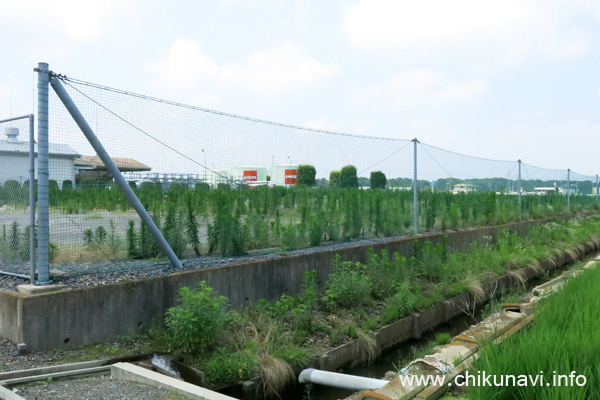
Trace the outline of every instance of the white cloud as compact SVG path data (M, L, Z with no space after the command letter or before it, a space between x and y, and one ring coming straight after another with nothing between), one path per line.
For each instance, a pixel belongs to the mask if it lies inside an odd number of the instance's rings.
M346 9L342 29L352 45L360 49L371 50L390 55L407 58L447 55L467 60L476 59L476 63L481 65L517 63L530 55L541 55L557 58L582 54L588 48L584 34L578 33L565 42L561 40L566 19L564 10L569 6L568 2L559 0L513 0L491 1L469 0L426 0L409 2L390 0L361 0Z
M109 19L129 8L133 2L129 0L113 0L93 1L71 0L57 0L52 2L36 0L21 0L17 1L0 1L3 22L9 24L13 21L19 21L20 26L29 25L30 30L35 25L47 34L53 34L58 31L67 35L72 41L83 41L100 37L104 32L105 25Z
M546 40L540 41L539 45L540 51L547 55L549 59L556 61L569 58L574 58L584 54L592 47L592 39L590 33L582 30L573 30L565 33L559 37Z
M596 159L596 147L592 145L600 135L600 123L586 120L573 120L557 123L552 123L545 120L541 121L535 118L528 118L514 124L507 129L505 134L495 136L491 145L499 152L503 151L507 154L514 154L513 158L522 158L524 163L550 169L565 169L570 168L577 173L594 175L598 172L597 167L593 160ZM536 170L530 168L529 173L533 174ZM576 153L578 157L568 157ZM517 142L520 146L514 146ZM531 151L535 149L540 151Z
M223 67L219 74L221 84L225 86L233 86L242 87L252 93L262 95L274 95L286 92L291 92L324 82L339 73L340 69L335 63L323 64L306 54L299 46L288 43L269 52L255 51L249 56L244 64L230 64Z
M152 68L155 73L160 76L163 84L169 86L171 85L180 88L188 88L193 87L202 82L207 82L214 78L218 70L218 66L202 49L198 42L184 38L178 38L171 46L168 52L159 55L158 60Z
M458 101L465 101L477 96L481 93L488 89L490 85L483 79L480 78L467 81L453 81L437 93L437 101L442 104L446 103L450 103Z
M324 83L339 72L339 67L333 63L325 65L309 56L298 45L286 44L276 48L269 52L257 51L250 54L244 62L220 65L205 52L197 41L179 37L171 46L167 52L160 53L155 60L147 63L147 70L157 78L155 84L168 91L170 95L175 95L185 101L205 100L212 105L218 104L224 92L234 90L237 94L242 90L255 96L274 96L284 93L297 92L307 88Z
M407 109L418 106L432 106L465 101L469 100L479 95L488 89L489 85L486 81L480 78L462 81L449 81L441 74L433 71L423 70L404 70L393 77L386 85L372 85L368 89L356 91L355 101L360 104L368 104L378 107L388 107L398 109Z

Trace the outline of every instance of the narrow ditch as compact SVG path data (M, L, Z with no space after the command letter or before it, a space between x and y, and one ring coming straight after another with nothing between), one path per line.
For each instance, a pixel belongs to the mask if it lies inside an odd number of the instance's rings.
M477 307L473 315L464 314L423 333L421 339L411 339L394 347L383 353L372 363L364 363L348 368L339 370L340 372L351 375L382 379L388 371L397 371L414 358L415 350L423 348L436 340L436 335L440 333L446 333L453 337L480 322L489 314L484 314L485 306L491 301L487 301ZM352 395L356 391L316 385L298 383L289 388L284 398L291 400L328 400L345 398ZM523 297L527 296L533 288L551 280L558 276L572 264L568 263L553 270L551 274L545 277L534 278L528 281L526 286L523 290Z

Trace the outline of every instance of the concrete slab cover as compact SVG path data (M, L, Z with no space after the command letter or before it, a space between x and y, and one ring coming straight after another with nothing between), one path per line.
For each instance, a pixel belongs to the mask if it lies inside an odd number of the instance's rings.
M204 400L237 400L231 397L194 385L146 369L129 363L118 363L111 366L111 374L114 378L132 381L156 387L167 387L172 389L191 399Z
M27 284L17 286L18 291L24 294L29 295L41 294L59 291L62 291L66 286L61 284L53 285L38 286Z

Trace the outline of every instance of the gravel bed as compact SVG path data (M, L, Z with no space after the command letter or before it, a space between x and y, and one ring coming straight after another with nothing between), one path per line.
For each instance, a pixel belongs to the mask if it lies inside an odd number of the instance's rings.
M4 372L16 370L28 369L64 363L66 361L62 361L64 353L59 350L41 350L30 353L23 356L18 356L16 346L8 340L0 340L0 371Z
M254 251L245 256L237 257L225 257L205 256L183 261L184 270L173 267L168 261L150 261L146 260L126 261L117 261L89 264L70 264L52 265L50 269L51 278L56 283L66 284L67 289L72 289L104 285L113 283L143 279L162 276L178 272L205 269L240 263L313 253L396 241L406 236L396 236L392 237L367 239L331 244L321 246L285 252L279 252L274 249ZM23 279L0 274L0 290L17 290L15 286L30 282ZM29 264L12 265L0 263L0 271L29 275Z
M114 379L109 376L101 376L79 379L57 380L50 382L46 381L17 387L17 394L28 400L117 400L176 399L180 398L175 394L164 388L157 388L133 382Z

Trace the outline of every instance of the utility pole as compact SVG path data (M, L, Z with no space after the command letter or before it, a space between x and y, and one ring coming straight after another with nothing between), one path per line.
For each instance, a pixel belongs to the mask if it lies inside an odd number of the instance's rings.
M522 220L522 212L521 183L521 161L519 158L518 163L518 189L517 187L518 192L519 212L519 220Z
M414 143L414 171L413 196L414 222L413 220L414 228L414 233L418 235L418 209L417 186L417 147L418 141L416 137L412 140Z
M567 184L567 213L570 213L570 169L568 169Z

